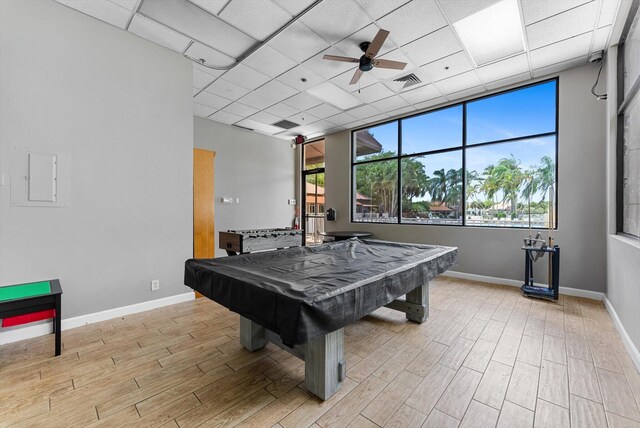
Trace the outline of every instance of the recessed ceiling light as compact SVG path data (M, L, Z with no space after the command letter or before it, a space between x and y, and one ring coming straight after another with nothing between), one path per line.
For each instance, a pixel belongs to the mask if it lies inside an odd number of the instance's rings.
M497 3L458 21L453 24L458 35L477 66L483 65L524 51L524 43L523 30L517 0L503 0Z
M359 99L330 82L325 82L312 88L306 90L307 93L325 102L344 110L355 107L362 104L362 103Z

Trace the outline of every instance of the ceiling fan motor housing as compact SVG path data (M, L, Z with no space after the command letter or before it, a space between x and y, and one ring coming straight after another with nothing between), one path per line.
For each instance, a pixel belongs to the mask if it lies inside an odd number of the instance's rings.
M373 62L372 64L372 59L364 55L360 58L359 63L359 69L364 72L369 71L374 68Z

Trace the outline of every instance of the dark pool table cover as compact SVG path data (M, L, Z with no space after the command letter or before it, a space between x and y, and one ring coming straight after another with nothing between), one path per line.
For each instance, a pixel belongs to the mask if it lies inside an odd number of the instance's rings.
M353 238L349 240L324 244L313 247L300 247L214 259L190 259L185 262L185 284L207 297L280 335L283 342L289 346L305 343L309 340L348 325L439 275L457 262L457 248L431 245L411 244Z

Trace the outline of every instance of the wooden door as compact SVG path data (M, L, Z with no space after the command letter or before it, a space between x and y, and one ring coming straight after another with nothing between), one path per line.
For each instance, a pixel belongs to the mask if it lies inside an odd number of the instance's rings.
M214 168L215 152L201 149L194 149L193 178L193 258L214 258L215 254L214 200ZM196 292L196 298L202 296Z

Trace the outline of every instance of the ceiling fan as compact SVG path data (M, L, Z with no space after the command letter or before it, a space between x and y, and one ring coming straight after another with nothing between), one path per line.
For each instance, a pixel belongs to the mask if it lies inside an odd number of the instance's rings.
M365 53L359 59L357 58L329 55L324 55L323 59L328 60L355 63L359 63L358 69L351 80L350 85L357 83L364 72L369 71L375 67L380 68L403 70L407 64L402 62L384 59L376 59L375 57L378 53L390 32L380 29L374 38L372 42L363 42L359 44L360 49Z

